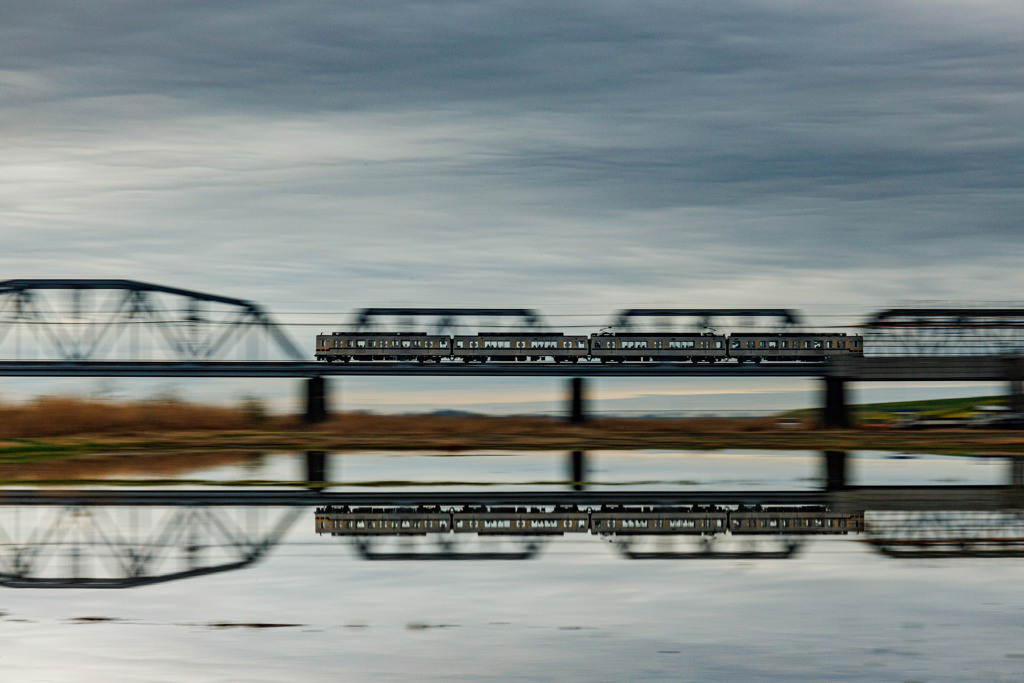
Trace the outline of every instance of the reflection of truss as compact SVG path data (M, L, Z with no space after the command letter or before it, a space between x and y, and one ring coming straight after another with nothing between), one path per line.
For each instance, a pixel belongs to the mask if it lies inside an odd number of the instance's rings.
M1007 512L934 511L929 512L870 512L866 521L867 541L882 553L894 557L1024 557L1024 512Z
M866 349L870 355L1001 355L1017 352L1024 348L1024 309L1017 308L897 308L876 312L862 325Z
M13 280L0 283L0 357L17 359L81 361L88 360L202 361L225 360L300 360L305 357L259 306L247 301L125 280Z
M611 323L613 327L623 330L640 330L645 326L642 321L659 320L659 327L672 330L691 329L699 331L717 329L749 329L791 331L802 322L798 312L785 309L632 309L618 312Z
M352 537L352 546L361 558L367 560L526 560L536 556L548 539L536 537L507 538L496 538L460 537L447 534L436 534L416 537L378 537L360 536Z
M0 508L0 585L19 588L122 588L163 582L243 568L261 559L294 523L303 510L296 507L277 512L271 509L186 507L169 508L141 507L118 508L69 506L65 507Z
M354 329L368 331L378 329L397 329L408 330L417 329L430 330L434 333L441 334L451 333L471 320L489 320L488 324L476 323L476 330L482 327L501 328L509 327L536 328L543 325L542 315L530 309L454 308L365 308L357 312L354 322Z
M606 538L624 558L639 560L658 559L681 560L750 560L787 559L795 557L805 539L791 536L744 536L740 537L719 535L693 537L671 536L612 536Z

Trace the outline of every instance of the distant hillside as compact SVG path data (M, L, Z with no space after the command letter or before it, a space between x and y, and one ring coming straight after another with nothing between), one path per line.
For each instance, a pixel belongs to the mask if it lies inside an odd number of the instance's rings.
M852 416L858 422L882 420L888 420L894 411L914 411L922 417L935 418L966 418L979 406L1006 406L1007 396L986 396L984 397L971 397L894 402L851 405ZM803 417L811 417L817 414L818 409L804 409L787 413L786 416Z

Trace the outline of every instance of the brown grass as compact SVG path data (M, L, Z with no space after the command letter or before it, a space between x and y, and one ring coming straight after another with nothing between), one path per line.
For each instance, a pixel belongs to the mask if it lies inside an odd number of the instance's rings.
M46 397L21 406L0 406L0 438L39 438L78 435L137 435L147 433L241 430L274 426L269 424L258 424L241 409L197 405L175 402L148 401L123 403L56 397ZM273 420L260 421L268 423Z
M270 417L242 406L236 408L153 401L118 403L67 398L45 398L23 406L0 406L0 453L9 463L91 453L160 452L303 450L431 450L445 452L492 450L639 449L649 448L706 449L902 450L923 452L1024 453L1024 432L996 432L965 429L909 432L865 429L823 430L811 421L780 426L774 418L594 419L578 426L553 417L409 416L362 414L336 414L320 425L306 425L299 417Z

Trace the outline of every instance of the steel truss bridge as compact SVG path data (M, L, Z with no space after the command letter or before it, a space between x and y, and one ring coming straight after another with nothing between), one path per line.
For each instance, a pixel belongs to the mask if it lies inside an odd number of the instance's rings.
M315 369L310 342L295 344L281 326L257 302L128 280L61 279L0 281L0 357L4 371L13 373L16 363L31 363L35 374L59 370L55 362L81 373L142 370L142 364L162 365L167 372L224 362L227 373L280 374L283 366L294 364L295 375L389 373L387 369ZM861 323L848 322L842 330L865 335L869 356L892 355L903 357L1008 356L1024 353L1024 307L942 308L893 308L867 315ZM787 309L630 309L610 315L608 329L634 332L675 330L691 331L756 329L777 332L797 332L805 327L800 313ZM543 315L533 309L459 308L368 308L356 311L349 326L352 330L399 329L447 333L470 323L476 329L546 329ZM598 370L572 367L551 374L574 375L580 373L643 373L649 371L611 367ZM730 364L716 364L692 372L733 373ZM745 368L753 374L787 373L793 369ZM528 364L509 364L521 374L548 371L528 369ZM652 374L671 374L674 370L663 363ZM503 374L506 369L477 369L473 373ZM412 372L410 364L400 365L400 373ZM433 372L462 372L439 366ZM821 374L812 368L806 374Z
M825 423L834 426L848 425L844 387L847 381L1008 381L1014 406L1024 413L1024 308L901 308L878 312L846 330L864 335L868 356L862 359L844 358L832 363L764 363L760 365L655 363L600 364L491 363L487 364L377 362L327 365L311 362L312 348L293 342L280 324L255 302L128 280L11 280L0 283L0 376L113 377L279 377L308 378L306 419L317 421L326 417L324 378L334 376L505 376L570 378L571 419L583 420L583 378L646 377L801 377L825 379ZM802 316L788 309L632 309L612 315L609 325L623 331L682 329L689 331L748 329L782 332L801 330ZM400 327L447 332L468 321L507 329L543 327L543 315L531 309L369 308L357 312L350 327L359 330Z

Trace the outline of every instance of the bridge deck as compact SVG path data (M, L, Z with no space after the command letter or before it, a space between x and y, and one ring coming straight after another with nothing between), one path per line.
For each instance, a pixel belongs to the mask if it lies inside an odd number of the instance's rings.
M597 362L582 362L574 364L540 363L502 363L468 364L457 362L422 364L411 362L357 362L349 363L225 361L192 362L174 361L161 362L147 361L128 362L104 361L0 361L0 376L142 377L313 377L336 376L405 376L428 377L451 376L497 377L510 376L535 377L797 377L818 378L830 376L855 381L1001 381L1024 378L1024 361L1017 357L983 356L958 356L842 358L832 363L786 362L765 362L760 364L716 363L637 363L605 364Z

